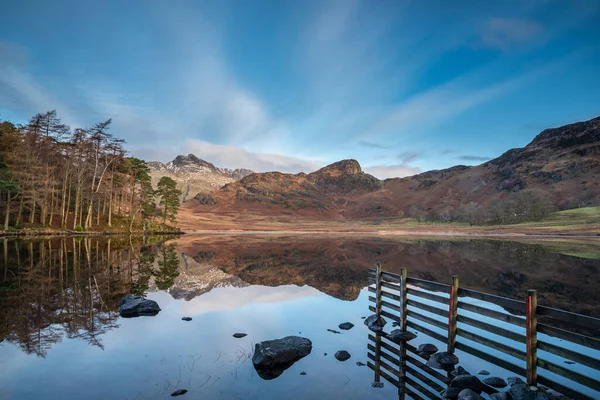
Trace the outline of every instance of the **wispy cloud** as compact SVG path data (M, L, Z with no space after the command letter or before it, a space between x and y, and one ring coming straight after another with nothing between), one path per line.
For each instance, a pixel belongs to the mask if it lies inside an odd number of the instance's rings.
M400 153L397 158L401 161L402 164L409 164L423 157L423 153L422 152L412 151L407 151Z
M359 146L367 148L380 149L386 149L389 147L383 144L373 142L362 140L358 142L358 144Z
M457 158L460 160L465 161L481 161L481 162L490 160L492 158L490 157L485 156L469 155L463 155Z
M483 30L480 42L482 46L503 51L507 51L519 46L533 42L541 36L543 32L542 26L536 21L526 19L510 18L496 18L487 19L483 25Z
M203 159L207 160L220 167L228 167L232 168L243 167L258 172L276 171L292 173L304 172L309 173L323 166L323 163L284 155L267 153L251 152L239 147L228 145L217 145L204 141L191 139L187 143L181 150L182 153L192 153Z
M380 179L386 179L391 178L411 176L420 173L421 171L419 168L401 164L397 165L381 166L375 166L365 167L364 171Z

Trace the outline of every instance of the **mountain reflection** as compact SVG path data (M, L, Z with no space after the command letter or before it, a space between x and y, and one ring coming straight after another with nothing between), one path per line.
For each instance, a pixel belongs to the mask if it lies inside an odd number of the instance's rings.
M187 235L167 242L161 237L62 238L25 240L2 240L3 255L0 259L0 340L17 344L24 352L44 357L53 344L65 338L77 338L102 349L102 335L118 326L118 302L128 293L142 294L165 290L175 299L191 300L220 287L243 288L253 285L277 287L289 292L293 286L308 286L341 300L353 301L367 284L367 270L380 261L386 271L395 272L406 266L411 276L447 283L453 274L459 274L462 286L507 297L522 298L527 289L537 288L540 304L600 317L600 295L594 283L600 266L600 260L580 255L599 254L597 241L526 243L502 240L418 240L378 238L285 237L244 235L240 236L203 236ZM239 306L252 299L254 291L246 290L244 300L240 299Z

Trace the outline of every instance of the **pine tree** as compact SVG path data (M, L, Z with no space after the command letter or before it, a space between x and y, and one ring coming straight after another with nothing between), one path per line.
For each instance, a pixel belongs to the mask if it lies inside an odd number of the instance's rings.
M162 208L163 220L163 224L165 224L167 219L172 223L176 223L176 217L180 204L181 191L177 189L177 185L175 181L168 177L162 177L157 184L157 195L161 197L159 203Z

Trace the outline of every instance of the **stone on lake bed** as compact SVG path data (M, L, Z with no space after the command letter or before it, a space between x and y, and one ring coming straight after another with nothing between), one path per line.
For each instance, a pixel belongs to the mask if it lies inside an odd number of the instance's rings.
M490 386L497 388L503 388L507 386L507 384L504 380L504 379L497 377L489 377L485 379L482 382Z
M365 319L364 323L371 331L376 332L381 332L386 324L386 320L381 317L376 316L378 315L373 314Z
M511 400L507 392L498 392L500 393L495 393L490 395L490 399L493 400Z
M260 342L256 344L252 361L257 372L260 377L267 380L276 378L297 361L306 356L312 351L312 342L307 338L295 336L288 336L283 338Z
M140 296L127 296L120 301L119 306L119 313L121 317L126 318L130 318L142 316L154 316L158 314L161 310L156 302L145 298Z
M327 331L335 334L340 334L341 332L331 329L327 329Z
M483 399L479 394L472 390L467 388L468 389L464 389L457 395L457 400L483 400Z
M521 384L525 384L525 382L519 377L508 377L507 380L509 386L513 386Z
M349 330L353 328L354 326L355 325L349 322L345 322L339 325L339 329L345 330Z
M236 333L232 335L235 338L242 338L248 335L245 333Z
M463 389L449 387L445 389L440 392L440 396L444 399L455 400L457 399L458 395L462 390Z
M457 364L460 362L457 356L453 354L445 352L439 352L434 354L433 354L427 362L427 365L433 368L439 369L450 370Z
M351 358L351 354L344 350L339 350L341 351L336 352L334 356L337 360L343 362Z
M456 369L451 372L451 375L457 377L455 376L464 375L471 375L468 371L461 366L458 366Z
M192 318L190 317L183 317L182 319L183 321L187 321L188 322L192 320Z
M423 352L431 354L438 352L438 348L434 345L429 343L419 345L417 352L418 351L419 353Z
M178 390L177 390L170 395L173 397L180 396L185 394L189 391L185 389L180 389Z
M459 375L453 379L450 383L450 387L454 387L464 389L469 389L479 394L482 392L485 386L476 376L468 375Z
M384 387L384 383L382 382L372 382L371 385L373 388L382 388Z
M303 376L308 374L304 371L303 370L300 374L300 375L304 375Z
M365 366L367 365L359 361L358 362L357 360L356 365L360 367Z
M407 331L403 332L402 330L398 329L391 331L391 333L386 338L396 343L403 342L407 342L417 337L416 334L412 333L413 332Z
M491 375L489 374L491 373L486 370L482 370L478 371L478 374L481 375Z

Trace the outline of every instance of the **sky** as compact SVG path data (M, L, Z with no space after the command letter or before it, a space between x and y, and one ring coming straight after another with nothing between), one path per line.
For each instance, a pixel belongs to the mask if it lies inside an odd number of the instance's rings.
M33 114L54 109L72 127L85 127L112 117L112 133L125 139L131 155L148 160L169 161L179 154L194 154L223 168L249 168L255 171L309 172L341 159L357 158L364 170L380 178L399 177L460 164L477 165L511 148L525 146L543 129L597 117L600 111L600 0L442 1L412 0L144 1L19 0L3 2L0 29L0 118L24 124Z

